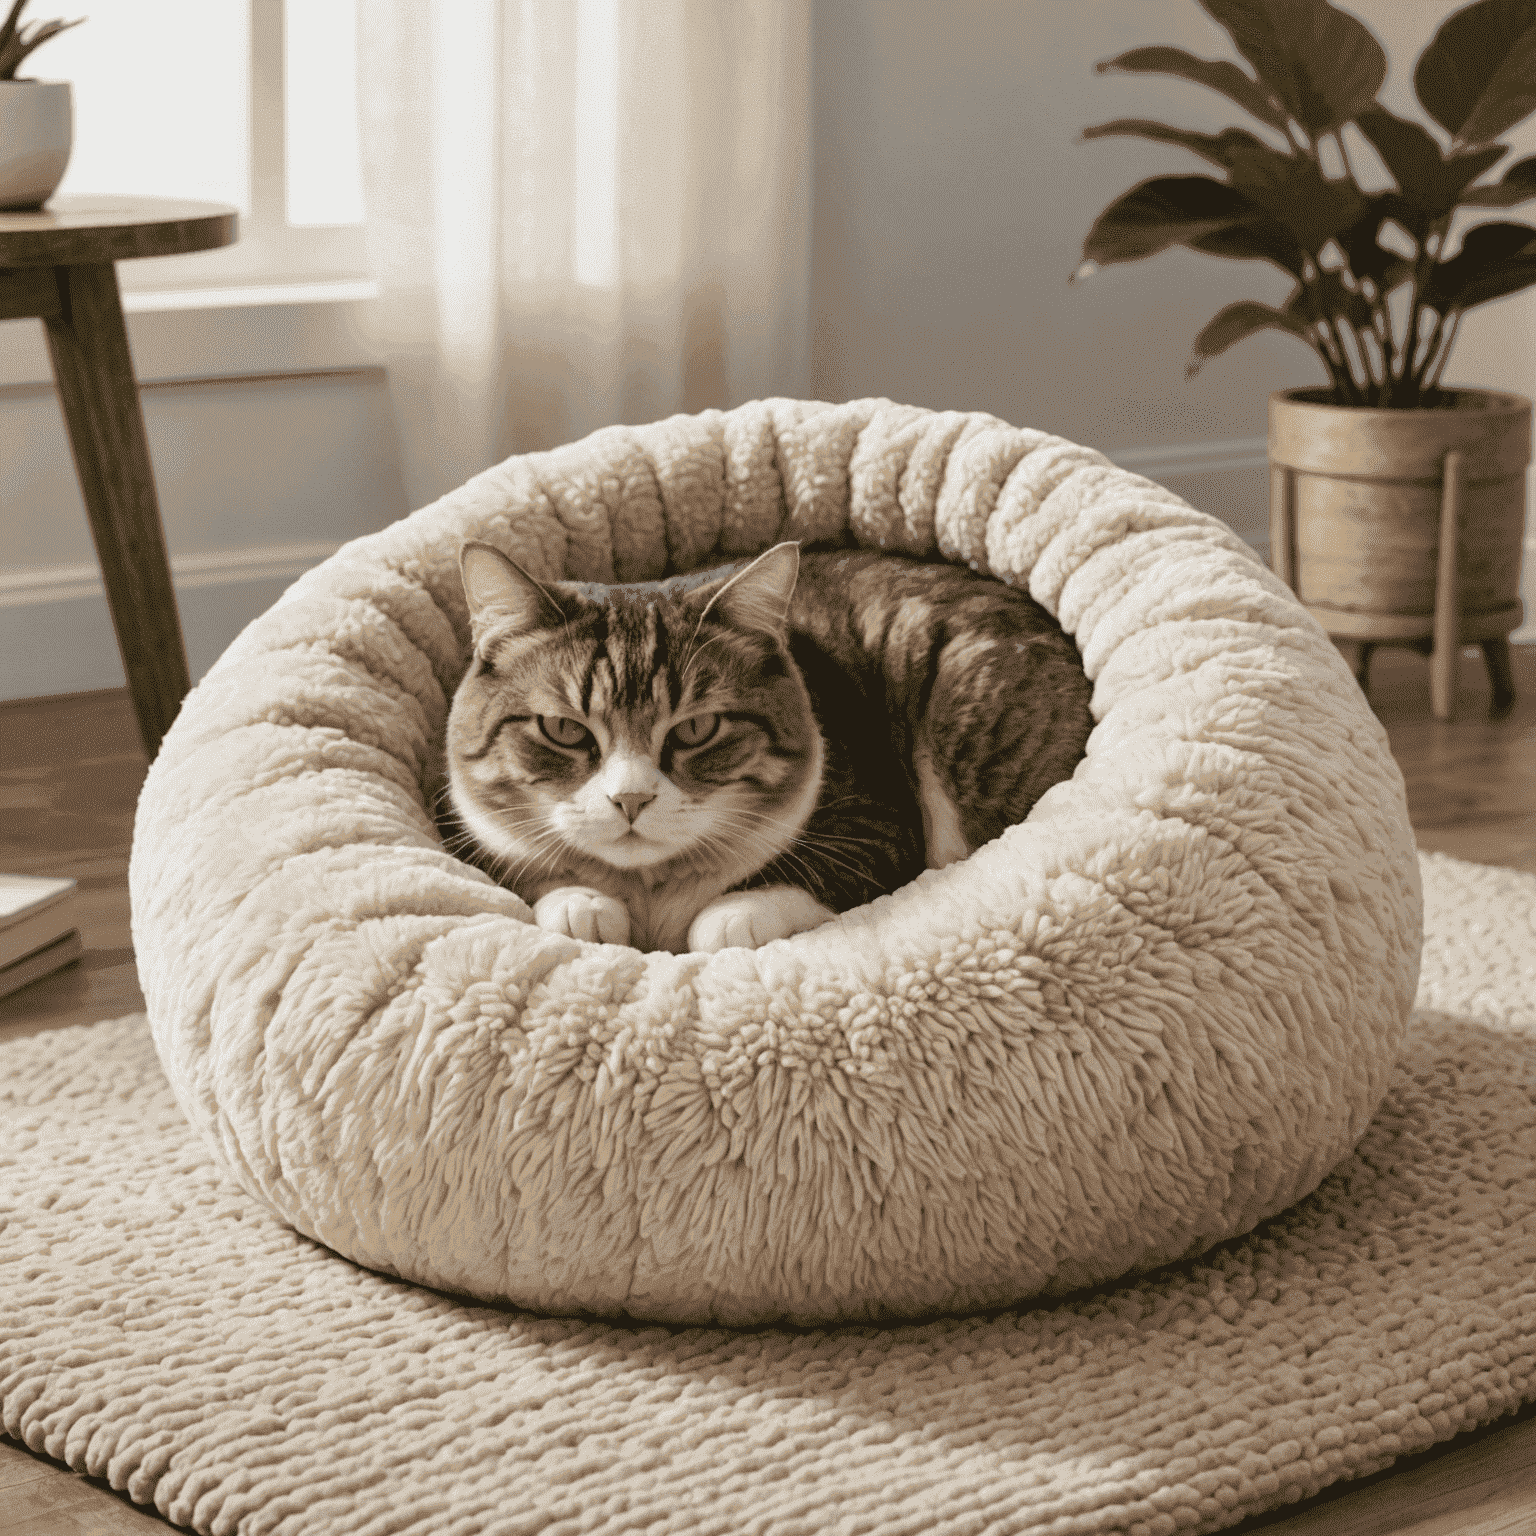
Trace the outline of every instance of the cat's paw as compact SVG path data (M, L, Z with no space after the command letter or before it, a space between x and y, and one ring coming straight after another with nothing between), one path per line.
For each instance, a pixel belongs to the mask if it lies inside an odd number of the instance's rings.
M626 907L618 900L594 889L581 887L561 887L538 899L533 908L534 921L538 927L583 941L627 945L630 933L630 918Z
M688 942L690 951L711 952L737 947L754 948L819 926L837 916L802 889L786 885L726 894L707 905L695 917L689 929Z

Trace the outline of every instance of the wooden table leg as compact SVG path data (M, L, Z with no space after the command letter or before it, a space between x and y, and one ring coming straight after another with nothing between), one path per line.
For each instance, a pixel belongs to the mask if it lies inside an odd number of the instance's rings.
M1459 587L1459 532L1463 469L1463 452L1452 448L1444 458L1431 665L1432 714L1438 720L1449 720L1454 716L1457 662L1461 643L1461 609Z
M1368 695L1371 658L1376 647L1373 642L1353 640L1336 640L1336 644L1350 666L1359 687Z
M114 267L108 264L54 268L60 292L59 312L45 321L55 377L132 700L146 750L151 760L191 685Z
M1298 566L1296 543L1296 472L1287 465L1270 464L1270 564L1272 571L1295 592L1297 584Z
M1505 638L1480 642L1492 689L1491 716L1501 718L1511 712L1516 698L1513 679L1512 660L1509 640Z

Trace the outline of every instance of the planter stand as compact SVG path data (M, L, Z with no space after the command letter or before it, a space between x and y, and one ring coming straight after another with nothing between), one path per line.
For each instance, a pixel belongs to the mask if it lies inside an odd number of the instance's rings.
M1352 660L1359 685L1367 689L1371 652L1379 645L1407 646L1431 658L1432 711L1437 719L1453 718L1457 655L1464 644L1480 644L1492 687L1492 714L1506 715L1515 701L1508 635L1523 621L1518 582L1525 502L1525 466L1530 456L1531 403L1517 396L1453 390L1454 409L1398 411L1333 406L1317 398L1324 390L1285 391L1271 398L1271 565Z

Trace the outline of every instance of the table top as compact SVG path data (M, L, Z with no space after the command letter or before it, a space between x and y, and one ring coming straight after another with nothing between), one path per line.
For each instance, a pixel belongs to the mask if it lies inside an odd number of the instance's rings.
M219 203L124 195L120 196L55 197L40 211L0 212L0 267L66 266L103 263L132 258L180 254L230 245L237 239L237 211Z

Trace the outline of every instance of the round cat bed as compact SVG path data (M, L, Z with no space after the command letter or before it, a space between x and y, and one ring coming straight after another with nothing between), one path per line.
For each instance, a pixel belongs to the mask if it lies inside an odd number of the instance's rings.
M775 400L600 433L557 451L512 458L400 523L343 547L246 630L189 697L150 772L139 806L131 871L134 944L158 1050L182 1108L235 1178L298 1229L359 1263L443 1289L529 1308L685 1323L836 1322L991 1309L1168 1263L1244 1232L1309 1192L1357 1142L1384 1093L1416 989L1421 895L1401 780L1380 727L1325 633L1228 528L1087 448L977 414ZM536 929L523 901L443 850L431 811L449 701L468 660L469 629L455 558L464 538L492 541L545 579L642 580L755 552L778 540L847 538L1020 582L1074 637L1093 687L1094 730L1077 771L992 844L822 928L752 951L670 955L579 942Z

